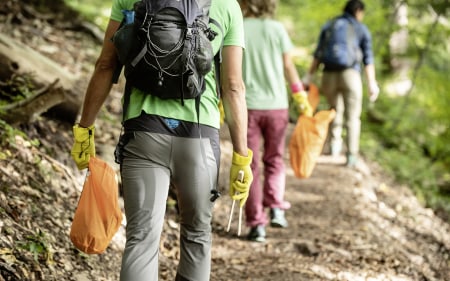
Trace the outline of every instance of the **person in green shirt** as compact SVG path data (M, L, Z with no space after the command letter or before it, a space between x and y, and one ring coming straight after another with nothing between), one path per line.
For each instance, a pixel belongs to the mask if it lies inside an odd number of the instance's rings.
M290 207L290 203L284 200L285 186L285 167L283 158L288 120L288 97L286 82L290 85L293 99L299 109L299 113L311 116L312 110L307 99L307 94L304 90L291 56L293 45L285 29L281 23L273 19L277 1L273 0L241 0L240 3L244 16L245 43L246 47L244 55L243 72L246 89L246 98L248 110L248 145L254 154L253 160L251 165L254 177L247 203L245 207L246 223L251 229L248 235L249 240L260 242L264 242L266 234L265 227L269 221L265 212L265 208L269 209L270 215L270 225L274 227L287 227L288 223L283 212ZM262 158L264 182L260 181L260 158ZM261 139L263 142L262 157L260 155Z
M120 281L139 281L158 280L158 259L160 238L163 226L166 203L170 182L175 186L180 214L180 258L176 277L176 281L206 281L210 279L211 259L211 224L213 205L210 192L216 190L220 159L220 145L219 138L220 116L213 69L206 77L206 88L200 99L199 112L196 108L195 100L184 100L184 106L177 100L164 100L133 88L123 120L124 132L118 145L125 211L127 221L126 232L126 245L123 253L120 277ZM221 71L221 96L233 146L233 155L230 173L230 192L233 200L239 200L241 206L245 204L253 177L250 167L253 152L247 148L247 116L245 96L245 86L242 79L242 60L244 45L243 20L239 4L233 0L212 0L209 16L218 22L222 30L211 24L212 29L218 33L212 44L214 52L218 52L223 39ZM112 10L102 49L86 92L81 118L73 128L75 139L71 154L80 170L86 168L90 157L95 156L94 123L97 115L111 89L114 72L118 63L117 52L111 40L123 20L122 10L132 10L136 0L113 0ZM244 171L243 182L236 181L239 171Z

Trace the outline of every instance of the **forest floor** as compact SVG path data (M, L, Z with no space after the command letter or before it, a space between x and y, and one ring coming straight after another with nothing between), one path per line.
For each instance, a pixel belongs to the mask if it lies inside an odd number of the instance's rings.
M231 232L226 232L231 202L226 190L231 151L231 145L225 126L221 133L222 160L219 187L223 195L216 203L213 216L212 281L253 281L350 280L435 281L450 280L450 225L435 215L431 209L424 208L406 186L399 185L389 178L375 162L364 160L365 170L346 169L343 158L320 157L311 177L304 179L296 179L290 166L288 150L285 155L286 173L286 199L293 206L285 213L290 227L281 229L267 227L267 239L265 243L250 242L245 239L248 229L243 223L241 237L237 236L237 209L235 213ZM17 135L0 149L0 195L0 280L26 281L30 280L61 281L118 281L121 255L124 245L124 222L105 253L98 255L86 255L75 249L69 239L70 226L84 180L85 171L78 171L69 156L72 140L71 125L43 117L21 128L27 135ZM94 62L98 49L76 47L86 40L86 46L96 45L73 30L59 29L45 24L46 18L22 19L22 23L13 27L0 20L0 30L38 50L69 70L86 72L86 79L91 68L79 66ZM115 87L96 125L97 154L118 169L111 156L120 131L120 87ZM160 280L174 280L179 255L179 226L173 202L169 199L166 219L160 245ZM290 124L287 141L294 126ZM37 145L32 139L39 140Z

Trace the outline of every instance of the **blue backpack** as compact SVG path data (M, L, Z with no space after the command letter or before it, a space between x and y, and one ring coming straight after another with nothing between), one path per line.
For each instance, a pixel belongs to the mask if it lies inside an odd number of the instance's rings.
M355 27L351 21L344 17L337 17L332 20L324 30L323 38L318 50L318 59L325 65L325 69L330 70L341 70L353 67L361 62L362 55L359 46L359 42Z

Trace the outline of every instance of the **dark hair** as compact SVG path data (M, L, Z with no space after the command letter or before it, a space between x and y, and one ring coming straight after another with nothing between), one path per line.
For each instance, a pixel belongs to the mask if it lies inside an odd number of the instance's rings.
M255 17L272 17L274 16L277 5L278 0L240 0L238 1L241 6L241 7L244 17L254 16Z
M360 10L364 11L365 6L363 2L359 0L348 0L344 8L344 12L351 14L353 16L355 16L357 11Z

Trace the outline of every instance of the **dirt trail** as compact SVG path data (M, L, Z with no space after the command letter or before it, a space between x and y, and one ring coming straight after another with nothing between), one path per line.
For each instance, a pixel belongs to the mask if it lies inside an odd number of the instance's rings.
M405 187L392 185L376 165L369 163L371 174L365 174L343 167L344 158L334 161L326 156L321 156L311 177L307 179L295 178L290 168L288 155L286 154L287 177L286 198L293 205L286 213L290 226L285 229L267 228L267 243L248 242L244 239L249 229L243 225L241 237L237 237L237 211L231 232L226 232L231 201L227 195L217 202L214 216L213 263L211 280L220 281L251 280L256 281L282 280L286 281L315 280L450 280L450 226L434 216L431 210L421 207L418 201ZM226 134L223 134L222 186L223 188L228 166L230 144Z
M289 155L285 157L287 172L286 198L293 206L286 214L290 226L285 229L267 228L267 242L262 244L245 241L248 230L244 225L241 237L236 236L236 219L230 234L225 231L231 204L226 188L232 146L224 129L222 136L222 160L220 185L223 195L215 207L213 226L213 259L211 281L250 281L378 280L407 281L426 280L433 281L450 280L450 226L435 216L431 210L423 208L407 188L397 185L385 176L375 164L367 163L372 172L368 175L345 168L342 159L335 161L322 156L311 177L303 180L295 178L289 164ZM40 152L19 138L15 148L7 147L13 157L0 161L0 280L20 280L117 281L124 240L122 228L104 255L86 257L75 250L68 237L68 230L80 191L83 175L77 172L68 152L72 143L71 127L43 119L29 126L29 137L41 140ZM78 34L57 28L41 20L49 38L61 38L58 42L46 41L46 37L34 35L35 20L31 19L20 25L0 25L1 31L12 33L35 49L50 49L42 46L56 47L55 51L46 55L75 72L82 70L88 72L96 56L92 49L67 49L79 41ZM111 99L102 113L106 118L97 121L96 140L98 154L113 163L112 155L119 131L121 93L113 91ZM177 217L173 208L169 207L160 249L160 281L173 281L179 254ZM18 247L17 243L36 237L51 246L43 254L52 254L36 260L35 252ZM53 158L47 155L48 151L58 152ZM36 165L35 157L42 159Z
M222 150L222 161L220 187L223 194L215 206L213 222L213 237L211 281L265 281L340 280L357 281L361 280L382 281L450 281L450 226L435 216L431 210L421 207L417 200L406 187L396 185L387 179L375 164L368 164L372 171L369 176L343 167L343 161L332 161L323 155L310 178L301 180L294 177L286 154L287 175L286 198L293 205L286 215L290 225L285 229L267 228L267 243L250 242L244 239L249 229L243 225L241 238L236 236L237 220L233 221L231 233L225 232L232 201L225 190L232 147L225 133L221 142ZM124 228L122 227L105 253L101 255L85 256L76 251L70 241L68 233L81 188L83 173L77 172L67 153L58 155L66 160L56 161L47 156L37 166L32 155L43 157L44 153L33 148L21 141L13 152L17 159L10 162L0 161L0 171L4 172L0 177L0 206L4 211L0 212L0 280L26 281L30 280L60 281L117 281L119 277L120 260L124 245ZM179 257L179 228L175 208L169 206L160 245L160 281L173 281ZM70 126L60 127L52 122L38 122L38 128L47 137L39 139L47 149L55 144L55 139L59 138L62 151L70 151L71 137L68 133ZM118 125L98 120L98 154L105 159L111 156L119 130ZM45 253L21 249L17 244L32 238L35 244L40 241L47 247ZM47 167L48 174L42 174L43 167Z
M221 131L221 142L222 154L219 187L223 195L217 202L214 210L213 227L212 269L211 281L274 281L330 280L413 281L420 280L439 281L450 280L450 226L434 215L432 210L423 208L407 187L397 185L384 175L380 168L374 163L364 162L369 173L364 173L344 167L345 158L334 159L327 156L320 157L311 177L307 179L297 179L290 167L288 151L286 149L285 162L287 168L286 189L286 198L293 206L285 213L290 224L287 229L267 228L267 243L248 242L245 237L249 230L243 222L241 236L237 237L238 208L235 208L234 218L230 232L225 232L232 203L227 191L227 182L232 148L226 126ZM163 232L160 250L160 280L173 280L179 256L178 227L176 211L169 207ZM119 254L123 245L123 230L115 237L119 244L113 245L114 252ZM290 123L289 136L295 126Z

